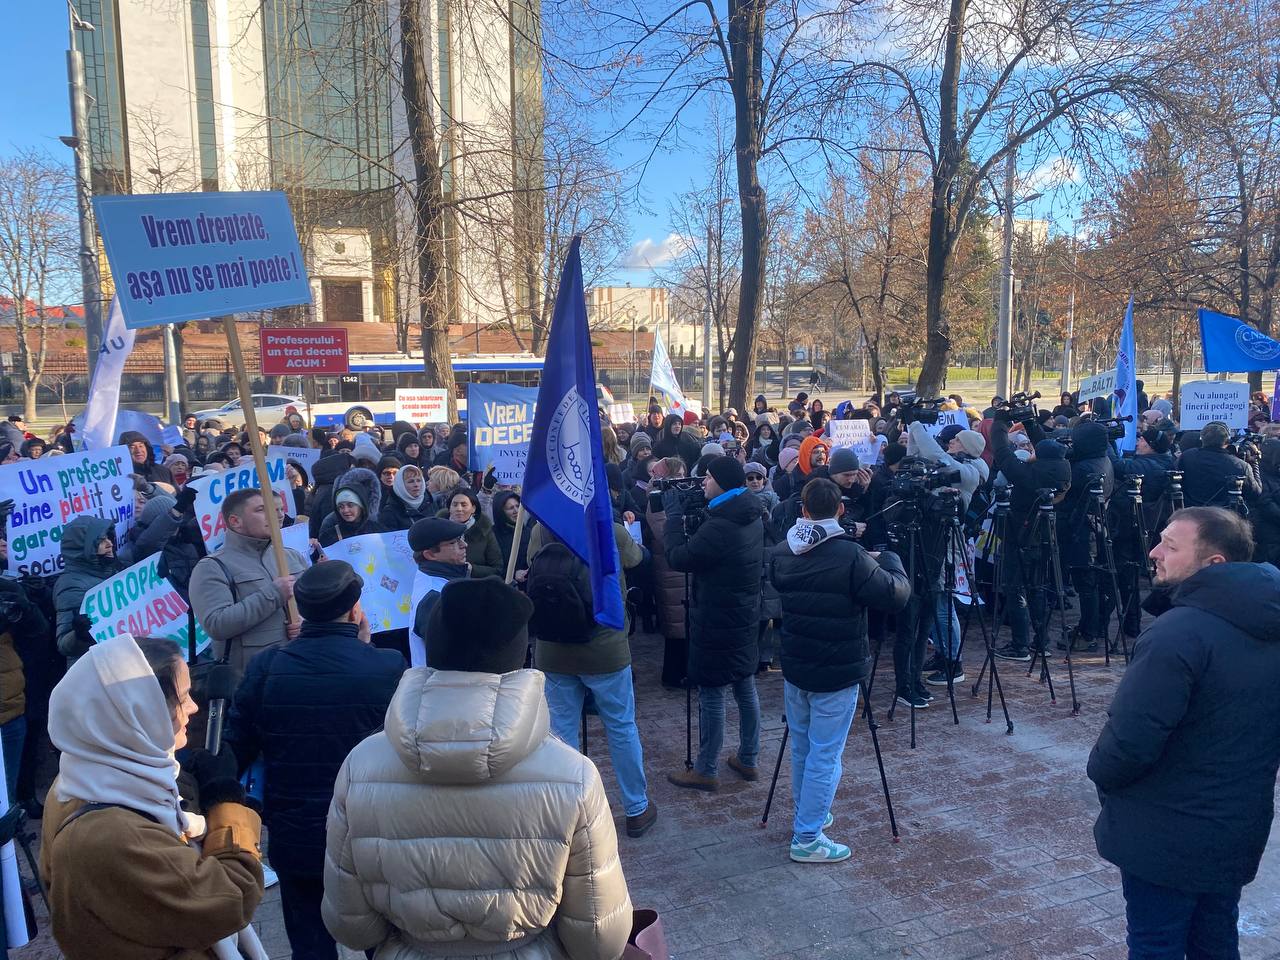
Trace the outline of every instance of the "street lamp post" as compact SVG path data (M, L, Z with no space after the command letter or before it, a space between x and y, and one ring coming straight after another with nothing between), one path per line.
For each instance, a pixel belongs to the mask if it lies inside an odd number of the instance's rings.
M74 151L77 202L80 237L79 257L82 276L82 289L88 370L91 380L102 344L101 290L96 247L96 230L91 202L91 156L88 136L87 97L85 86L83 57L76 45L75 30L93 32L94 26L79 17L72 3L68 0L69 32L70 45L66 54L72 126L72 136L59 138Z

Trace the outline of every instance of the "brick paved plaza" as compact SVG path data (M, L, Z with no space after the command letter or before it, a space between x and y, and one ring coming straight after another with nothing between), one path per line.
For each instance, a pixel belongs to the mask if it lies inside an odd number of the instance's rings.
M892 682L880 682L872 698L882 723L880 736L902 840L892 843L867 726L859 720L846 750L844 778L834 806L833 838L853 846L853 860L837 865L795 865L787 857L792 798L785 764L768 829L758 827L769 782L744 783L723 766L718 795L680 791L666 783L665 774L684 765L684 696L659 686L661 639L634 637L640 723L652 795L660 806L660 821L643 840L619 839L633 903L660 910L674 956L682 960L825 960L1008 958L1012 960L1118 959L1125 957L1123 904L1117 871L1096 856L1091 831L1097 800L1083 769L1122 666L1088 660L1077 669L1081 716L1072 718L1064 663L1052 660L1058 703L1051 707L1045 689L1010 663L1001 671L1016 731L1007 737L998 712L988 726L984 706L957 687L960 727L953 726L943 696L918 718L918 749L910 750L907 712L886 721ZM1280 957L1280 830L1274 830L1260 878L1245 891L1241 913L1242 955L1250 960ZM777 673L759 683L763 714L761 766L772 770L782 732L782 680ZM290 957L274 890L259 911L259 927L273 959ZM613 800L617 797L600 724L592 717L588 744ZM14 956L45 959L59 956L45 930L36 944ZM736 738L735 711L730 707L729 744ZM980 661L968 656L970 687ZM892 671L887 649L880 668Z

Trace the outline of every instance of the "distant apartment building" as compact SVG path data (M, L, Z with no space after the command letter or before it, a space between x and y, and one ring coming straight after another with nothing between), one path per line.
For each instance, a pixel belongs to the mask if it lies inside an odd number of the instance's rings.
M315 320L391 322L399 312L416 313L416 271L411 244L411 203L397 184L413 179L400 84L399 10L397 0L191 0L159 4L146 0L71 0L94 31L75 31L85 62L94 193L283 189L289 195L312 282ZM514 0L496 7L473 0L422 0L429 70L438 101L435 106L445 201L467 204L468 216L446 213L446 308L451 322L491 323L510 315L511 305L530 301L526 277L539 273L516 268L517 256L533 256L541 239L541 84L536 0Z

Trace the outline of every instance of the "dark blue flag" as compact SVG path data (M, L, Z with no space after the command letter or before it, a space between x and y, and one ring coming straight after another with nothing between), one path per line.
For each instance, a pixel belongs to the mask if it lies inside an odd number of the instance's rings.
M1275 370L1280 364L1280 343L1233 317L1202 308L1198 310L1205 372L1242 372Z
M590 335L588 329L579 250L581 238L574 236L563 269L552 318L522 492L523 506L572 550L589 567L596 622L621 630L626 622L619 578L619 562L601 436Z

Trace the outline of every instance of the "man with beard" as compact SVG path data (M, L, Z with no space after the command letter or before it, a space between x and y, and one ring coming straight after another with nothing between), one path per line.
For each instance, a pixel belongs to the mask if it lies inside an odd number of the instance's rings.
M1109 717L1090 756L1086 773L1096 786L1102 807L1094 831L1099 854L1120 868L1126 902L1129 956L1140 959L1173 957L1238 957L1238 906L1242 887L1254 879L1269 835L1277 771L1280 766L1280 699L1274 695L1280 680L1280 570L1269 564L1250 564L1253 542L1248 521L1227 509L1198 507L1175 511L1151 554L1157 569L1147 607L1158 617L1141 635L1108 712Z

